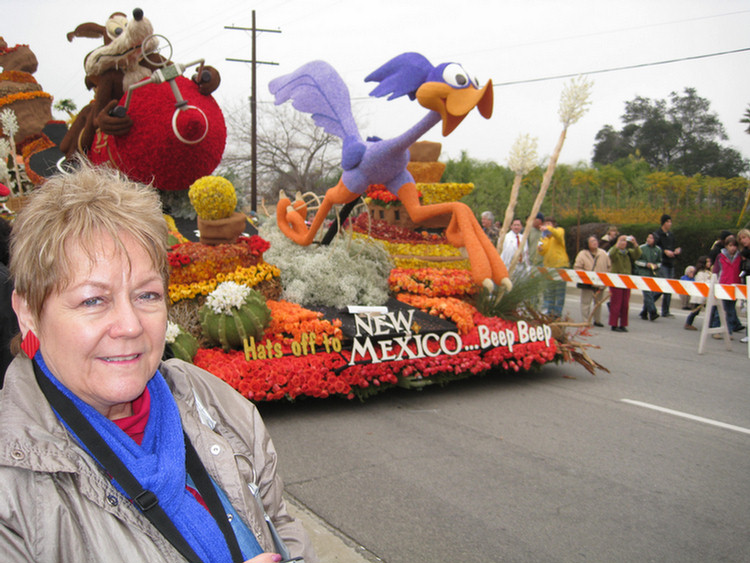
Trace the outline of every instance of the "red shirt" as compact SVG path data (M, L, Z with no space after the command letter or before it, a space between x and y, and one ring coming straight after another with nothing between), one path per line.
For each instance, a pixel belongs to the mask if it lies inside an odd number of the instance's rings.
M132 402L132 408L133 414L123 418L112 421L140 446L143 440L150 411L150 394L147 387L141 395ZM199 492L186 484L186 489L191 493L202 506L208 510L208 508Z
M141 446L149 416L150 408L150 395L147 387L143 393L132 402L132 407L133 415L112 421L139 445Z

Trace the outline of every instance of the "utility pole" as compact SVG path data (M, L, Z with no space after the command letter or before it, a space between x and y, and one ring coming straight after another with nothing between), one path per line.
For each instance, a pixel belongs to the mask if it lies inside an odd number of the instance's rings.
M275 62L258 61L256 55L256 36L257 32L281 33L281 30L261 29L256 28L256 21L255 10L252 10L252 27L250 28L231 26L225 26L225 29L252 31L252 60L242 59L226 58L227 61L238 62L251 63L251 95L250 99L251 107L251 207L252 211L257 211L257 95L256 64L275 65L279 64Z

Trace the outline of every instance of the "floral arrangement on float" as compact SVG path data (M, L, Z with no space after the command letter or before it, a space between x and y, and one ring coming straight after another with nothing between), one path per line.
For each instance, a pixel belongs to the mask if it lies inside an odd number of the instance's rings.
M530 282L515 274L513 284L478 284L476 254L466 255L442 229L406 226L394 215L385 220L373 215L373 209L397 209L400 204L386 185L374 182L361 191L366 207L347 221L344 216L333 223L347 228L314 244L301 244L290 223L292 210L304 218L309 206L303 195L293 203L282 195L277 210L277 221L263 221L256 235L221 244L176 243L169 254L173 272L169 293L172 300L171 321L198 343L192 361L228 383L253 402L335 397L364 399L395 386L417 389L480 375L534 370L551 361L577 361L592 373L603 368L589 357L584 346L567 334L570 323L554 321L534 309L542 275ZM441 184L429 158L409 170L419 188L420 205L446 205L437 209L463 209L452 205L472 189L470 184ZM205 201L218 201L219 194L207 190L202 197ZM327 204L319 201L314 226ZM346 139L343 163L351 166ZM440 213L431 213L427 219L440 219ZM408 216L418 208L412 200ZM553 158L559 156L560 142Z
M53 96L45 91L34 77L38 64L37 58L28 45L19 44L11 47L0 36L0 181L12 191L1 209L10 219L25 203L27 194L40 185L55 169L54 164L62 156L55 143L63 136L67 128L64 122L53 119L51 111Z
M395 386L415 389L499 371L527 371L564 358L566 346L557 330L542 317L512 315L505 319L480 313L476 301L481 290L468 271L449 261L430 262L415 268L397 267L392 251L405 253L404 245L450 247L442 234L408 230L385 222L366 230L367 212L362 212L351 224L350 230L335 238L329 246L300 247L289 240L271 221L264 222L257 236L239 238L232 244L209 245L183 242L175 244L170 251L172 315L183 306L181 331L199 342L191 361L227 382L250 401L270 401L338 397L363 400ZM205 321L207 310L229 327L234 337L223 337ZM246 315L242 310L253 287L253 301L263 315ZM365 305L375 309L366 313L350 313L345 304ZM250 328L246 328L248 316L263 318ZM441 255L439 250L422 254L427 258ZM262 289L272 283L275 294ZM386 313L371 312L385 306Z
M213 245L233 242L244 230L247 216L236 210L237 200L235 189L231 182L220 176L206 176L198 179L189 187L188 194L191 203L196 211L198 228L200 235L200 241L205 244Z
M255 401L294 400L302 397L323 398L335 396L363 399L393 386L420 388L430 383L444 383L497 369L521 371L555 360L558 350L551 330L522 321L485 317L470 303L477 290L468 270L449 268L397 269L383 242L351 232L337 238L329 247L304 248L289 241L272 222L266 222L257 236L238 236L234 243L210 244L187 242L177 233L169 254L171 270L169 293L172 303L167 344L175 356L189 360L226 381L246 397ZM407 234L401 227L392 227L396 237L438 247L447 245L443 236L424 233ZM389 313L353 315L344 307L346 303L374 306L389 305ZM218 194L204 194L204 201L221 201ZM224 192L224 183L213 181L209 184ZM176 228L170 221L170 233Z

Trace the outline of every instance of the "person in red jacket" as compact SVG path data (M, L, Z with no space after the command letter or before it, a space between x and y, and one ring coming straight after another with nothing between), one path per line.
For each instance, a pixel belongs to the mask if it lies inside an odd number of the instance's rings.
M724 242L724 247L718 255L713 267L715 273L717 274L719 283L724 284L740 284L741 280L740 275L742 263L742 258L738 250L738 243L733 235L729 235ZM722 300L722 305L726 313L726 320L729 332L740 332L746 329L740 322L736 312L736 301L732 300ZM719 325L719 316L716 307L712 308L710 326L715 327ZM713 336L721 339L721 335L717 334Z

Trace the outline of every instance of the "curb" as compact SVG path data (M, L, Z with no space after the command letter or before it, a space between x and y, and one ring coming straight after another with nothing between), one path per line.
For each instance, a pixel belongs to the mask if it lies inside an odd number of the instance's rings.
M321 562L328 563L385 563L382 559L371 553L364 547L331 526L300 503L298 500L285 493L284 498L287 504L288 512L303 525L309 536L316 554Z

